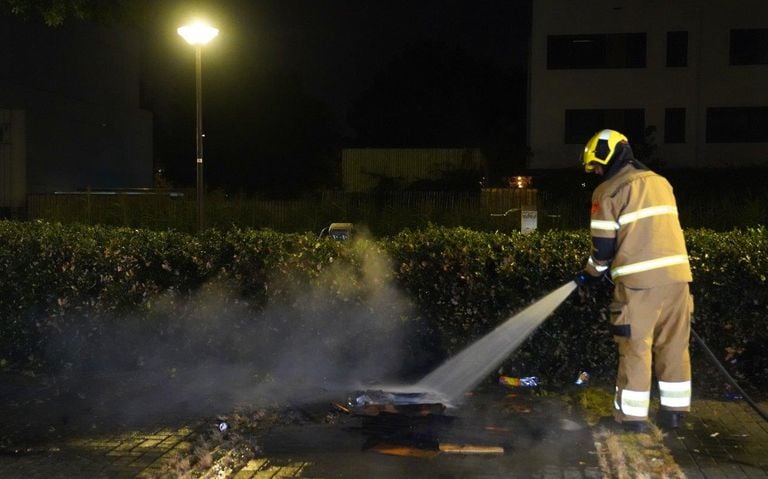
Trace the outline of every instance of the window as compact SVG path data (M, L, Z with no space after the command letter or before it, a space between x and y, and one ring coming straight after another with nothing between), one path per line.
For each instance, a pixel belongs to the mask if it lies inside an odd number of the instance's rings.
M675 31L673 32L667 32L667 40L666 63L666 67L683 67L687 66L688 54L688 31Z
M565 110L565 144L583 144L597 132L607 128L619 131L626 135L631 142L644 141L644 109L593 109L585 110Z
M667 108L665 111L664 138L664 143L685 143L685 133L686 111L684 108Z
M735 29L730 31L730 65L745 65L768 64L768 29Z
M753 143L768 142L768 107L718 107L714 108L707 108L706 117L706 143Z
M547 38L547 69L589 69L612 68L644 68L646 64L646 33L627 33L623 34L552 35Z

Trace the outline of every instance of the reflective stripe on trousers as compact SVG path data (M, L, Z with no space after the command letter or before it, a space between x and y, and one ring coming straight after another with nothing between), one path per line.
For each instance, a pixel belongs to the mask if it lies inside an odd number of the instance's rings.
M619 410L625 415L641 418L647 417L650 403L650 391L636 391L625 389L620 391L618 387L616 389L616 396L614 402L614 407Z
M691 381L669 382L659 381L660 399L660 403L662 407L673 408L686 408L690 406L691 396Z

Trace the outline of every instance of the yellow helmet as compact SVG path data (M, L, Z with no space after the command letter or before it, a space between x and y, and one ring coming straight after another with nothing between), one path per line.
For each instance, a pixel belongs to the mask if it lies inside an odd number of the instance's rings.
M597 133L589 140L585 146L582 158L582 162L586 172L590 172L594 170L596 164L607 165L610 161L616 149L617 144L622 143L628 143L628 139L622 134L614 130L606 129Z

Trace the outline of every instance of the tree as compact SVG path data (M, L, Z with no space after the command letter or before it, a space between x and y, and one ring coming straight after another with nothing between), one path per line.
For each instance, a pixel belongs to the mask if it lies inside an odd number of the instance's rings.
M95 21L106 21L124 16L129 12L133 12L138 3L144 2L124 0L112 0L108 1L100 0L0 0L0 12L5 12L26 17L39 17L47 26L57 27L72 19Z
M663 160L658 156L657 152L658 148L656 142L655 137L657 129L655 125L650 125L644 128L644 134L642 140L633 144L633 152L638 160L639 160L647 166L653 169L665 166Z

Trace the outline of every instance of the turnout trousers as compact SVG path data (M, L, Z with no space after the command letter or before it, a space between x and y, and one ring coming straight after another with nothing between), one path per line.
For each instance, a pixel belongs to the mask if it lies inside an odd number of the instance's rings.
M649 409L652 373L658 381L661 409L671 411L689 411L691 394L691 371L689 351L690 325L693 308L693 302L688 283L675 283L647 289L631 289L618 282L615 288L611 311L611 329L618 348L619 358L614 405L614 416L619 421L647 421Z

